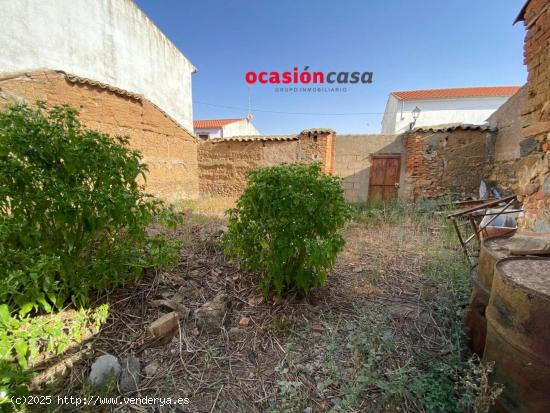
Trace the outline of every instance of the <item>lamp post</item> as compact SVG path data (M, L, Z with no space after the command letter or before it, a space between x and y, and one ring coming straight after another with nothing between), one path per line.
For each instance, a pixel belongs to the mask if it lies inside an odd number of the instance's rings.
M410 129L408 130L412 130L420 114L421 110L417 105L412 111L413 122L410 123Z

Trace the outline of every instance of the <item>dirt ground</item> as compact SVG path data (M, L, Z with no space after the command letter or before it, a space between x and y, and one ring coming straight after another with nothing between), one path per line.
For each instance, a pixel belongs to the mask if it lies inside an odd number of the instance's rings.
M122 359L132 353L138 357L142 366L140 388L124 396L189 397L189 405L154 407L139 406L95 407L89 411L152 412L347 412L428 411L419 401L423 380L430 380L430 364L461 352L455 325L465 303L458 286L467 276L467 268L454 241L446 232L443 220L429 216L417 219L403 218L395 222L354 220L345 230L346 245L329 277L327 284L307 297L271 297L266 301L258 291L256 275L245 273L225 258L218 242L224 228L224 219L192 213L176 234L184 244L177 267L171 271L149 274L136 285L121 289L107 300L111 303L110 318L88 347L84 360L75 363L71 373L62 383L54 383L48 391L58 395L92 395L85 383L90 365L97 356L108 352ZM169 310L157 304L163 299L172 299L182 303L190 313L180 322L179 331L167 345L150 347L145 332L147 325ZM228 294L228 308L217 331L207 332L197 327L194 310L221 293ZM158 368L153 373L145 374L144 367L152 364ZM57 411L71 411L66 405ZM82 407L74 411L87 411Z

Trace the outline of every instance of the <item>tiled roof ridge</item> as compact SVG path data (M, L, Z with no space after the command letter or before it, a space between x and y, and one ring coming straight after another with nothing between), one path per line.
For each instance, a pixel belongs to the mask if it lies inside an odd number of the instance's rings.
M215 128L224 126L228 124L240 121L246 118L218 118L216 119L198 119L193 121L193 126L198 129L205 128Z
M222 138L214 138L204 141L204 143L211 143L234 142L236 141L239 142L268 141L290 141L299 140L299 135L245 135L243 136L238 136Z
M520 86L480 86L478 87L467 87L449 88L429 89L397 91L391 92L391 94L402 100L440 99L446 98L461 97L512 96L520 89Z
M414 128L411 132L421 131L424 132L445 132L457 130L472 130L489 131L494 132L498 129L496 127L488 124L484 124L478 125L474 124L454 123L449 124L445 124L428 126L421 126Z
M131 92L102 82L68 73L62 70L46 69L37 69L8 73L0 74L0 82L19 78L23 77L27 77L31 79L46 78L53 76L63 76L68 82L76 84L84 84L93 87L109 91L115 94L135 101L142 102L145 100L187 133L196 139L195 135L182 125L170 115L157 105L142 95Z

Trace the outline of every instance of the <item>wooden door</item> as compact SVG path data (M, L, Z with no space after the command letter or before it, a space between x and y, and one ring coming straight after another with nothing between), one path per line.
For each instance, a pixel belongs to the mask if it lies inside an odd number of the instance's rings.
M373 155L371 164L369 180L368 199L371 200L377 199L385 201L396 199L399 185L400 167L400 155Z

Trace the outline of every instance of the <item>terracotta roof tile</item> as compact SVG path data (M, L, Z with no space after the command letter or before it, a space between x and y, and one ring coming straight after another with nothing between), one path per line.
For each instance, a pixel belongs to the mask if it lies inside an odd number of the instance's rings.
M442 99L449 98L476 97L486 97L509 96L513 95L519 90L520 86L500 86L496 87L477 87L459 88L437 89L402 91L392 92L393 95L402 100Z
M447 132L457 130L474 130L496 132L497 128L493 126L488 124L480 125L471 124L455 123L450 124L445 124L429 126L422 126L414 128L413 132L417 131L428 132Z
M78 76L67 73L65 73L65 77L69 82L74 83L83 84L107 90L113 93L132 99L139 101L143 99L142 95L130 92L108 84L97 81L91 79Z
M194 120L193 123L194 128L199 129L220 128L228 124L243 120L243 118L229 118L227 119L216 119L198 120Z
M250 136L237 136L225 138L215 138L204 141L206 142L213 143L217 143L237 141L241 142L262 141L290 141L299 140L299 137L295 135L258 135L256 136L252 135Z
M197 139L194 135L170 115L154 103L150 101L140 94L133 93L123 89L107 84L87 78L68 73L61 70L43 69L37 69L39 70L12 72L14 73L4 73L0 74L0 82L8 80L20 78L37 79L47 79L51 77L61 76L65 78L68 82L76 84L83 84L88 86L105 90L121 96L141 102L145 100L178 126L184 130L195 139Z
M305 135L318 134L335 134L337 133L333 130L329 128L308 128L310 129L305 129L300 133Z

